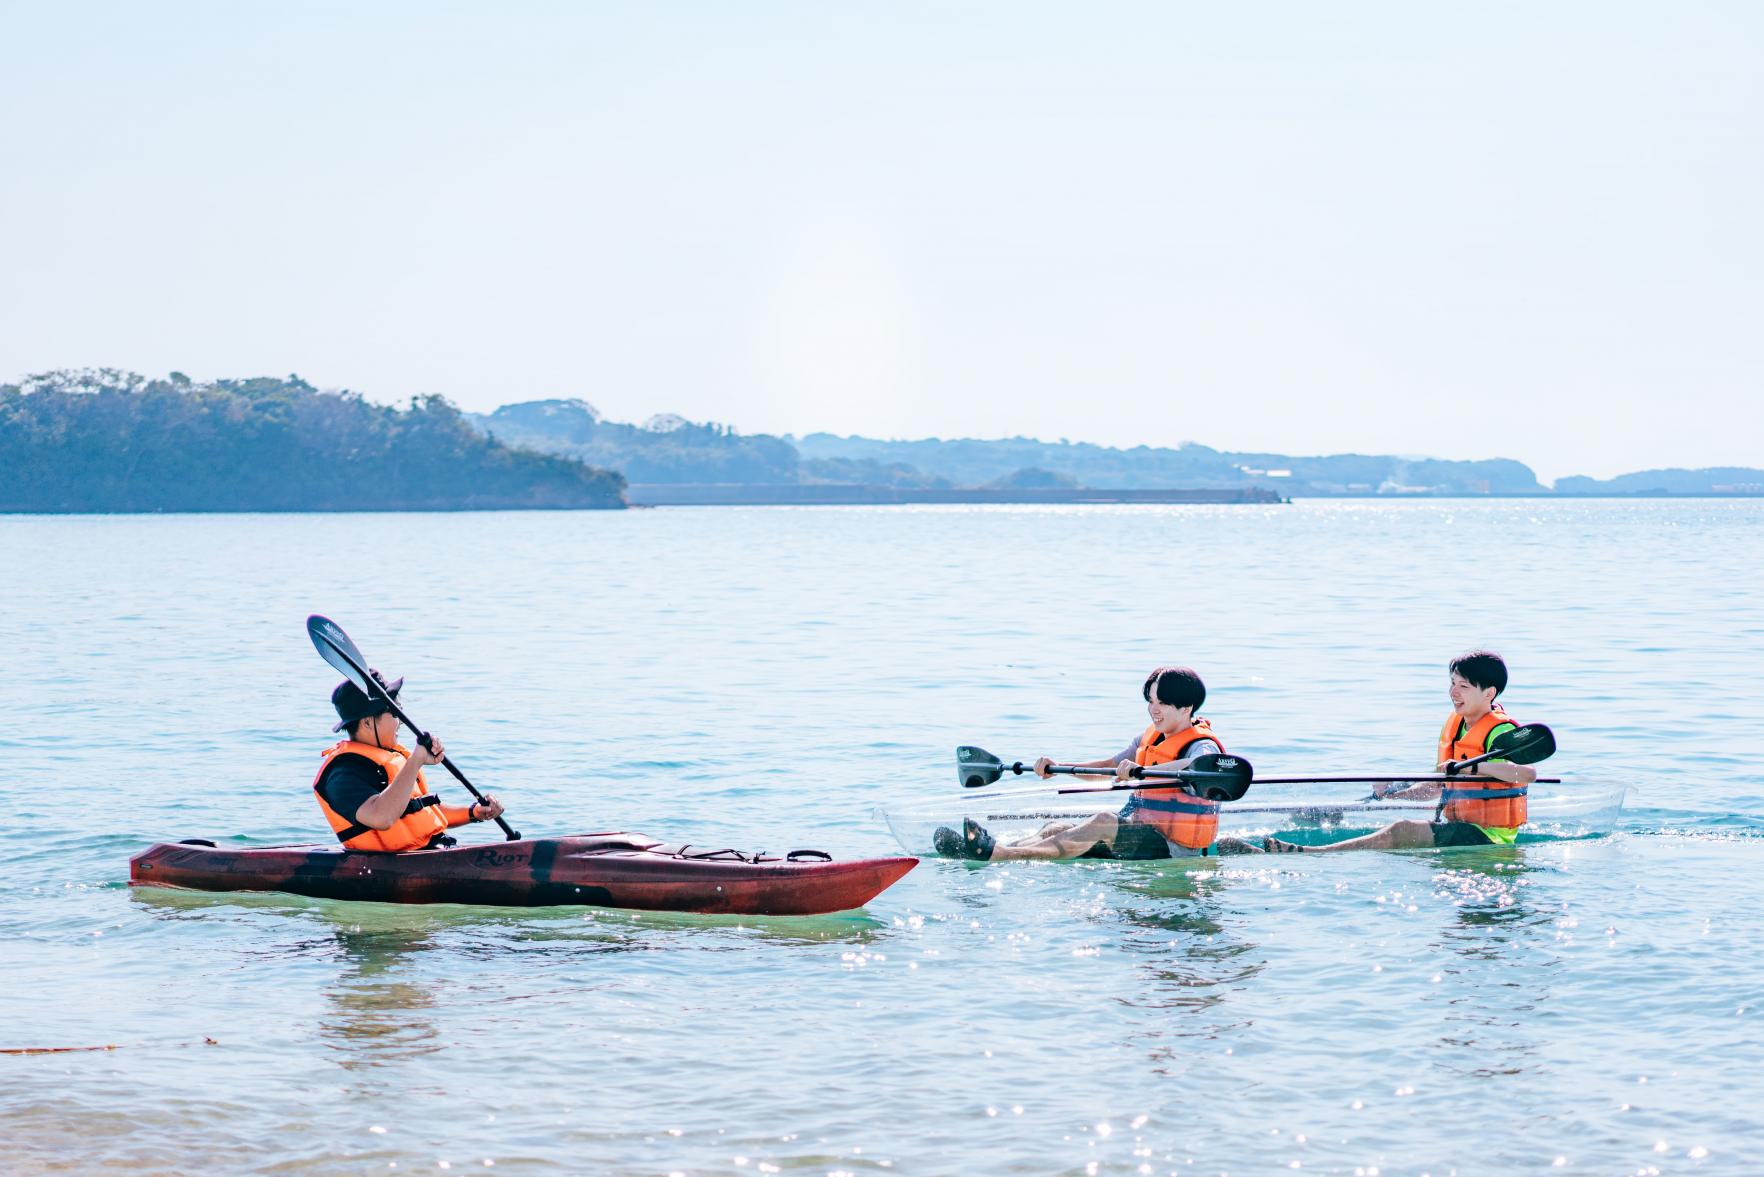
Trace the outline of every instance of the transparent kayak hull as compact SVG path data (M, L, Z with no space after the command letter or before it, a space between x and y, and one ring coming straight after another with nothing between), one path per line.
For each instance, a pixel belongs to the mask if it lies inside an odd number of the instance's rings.
M934 856L933 832L939 827L959 829L964 818L973 818L1004 844L1030 840L1048 823L1074 824L1103 812L1119 812L1131 794L1129 790L1061 794L1060 787L1073 788L1069 782L999 786L952 793L897 808L878 810L899 843L909 854ZM1221 806L1220 837L1255 840L1272 834L1309 844L1323 844L1357 837L1402 819L1432 821L1437 807L1434 801L1368 799L1369 786L1340 783L1329 785L1254 785L1241 801ZM1519 844L1605 835L1615 828L1628 788L1608 781L1576 779L1533 786L1529 796L1529 819L1518 835Z

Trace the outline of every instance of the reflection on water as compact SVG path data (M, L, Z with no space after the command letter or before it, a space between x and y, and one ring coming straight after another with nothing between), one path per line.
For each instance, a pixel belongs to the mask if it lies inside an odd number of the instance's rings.
M1207 1050L1234 1018L1230 1005L1231 992L1254 979L1266 962L1257 945L1241 936L1220 908L1235 880L1217 865L1183 860L1162 864L1132 864L1105 875L1119 895L1111 918L1118 928L1123 949L1145 957L1136 967L1139 983L1118 1001L1137 1015L1125 1025L1122 1047L1144 1053L1154 1073L1167 1076L1186 1073L1193 1065L1196 1050Z
M377 1066L441 1050L442 1042L430 1017L436 1000L426 987L399 978L399 971L410 955L434 948L429 930L373 930L339 926L332 929L343 966L329 988L331 1009L320 1025L320 1036L345 1056L339 1062L347 1069Z
M1546 1033L1537 1016L1554 999L1553 982L1560 963L1550 949L1554 919L1528 902L1532 889L1552 869L1530 862L1525 847L1496 847L1442 851L1432 878L1433 897L1452 917L1440 927L1438 945L1457 958L1442 964L1421 999L1421 1010L1435 1017L1433 1066L1452 1073L1484 1079L1539 1070L1544 1065L1539 1053Z
M1531 863L1523 846L1492 846L1469 848L1457 848L1435 852L1437 867L1432 879L1435 897L1451 904L1459 924L1472 928L1528 922L1532 915L1524 901L1534 876L1547 869ZM1493 944L1503 943L1506 937L1491 934L1486 941Z
M767 916L650 912L576 906L497 908L444 904L382 904L319 899L276 893L214 893L140 886L128 890L129 897L161 918L232 920L246 913L274 913L316 921L334 931L402 934L414 940L451 930L485 933L494 941L449 943L449 951L505 950L513 940L530 947L552 945L594 951L647 950L659 939L713 929L783 943L813 944L841 940L860 941L890 927L890 921L865 910L821 916Z

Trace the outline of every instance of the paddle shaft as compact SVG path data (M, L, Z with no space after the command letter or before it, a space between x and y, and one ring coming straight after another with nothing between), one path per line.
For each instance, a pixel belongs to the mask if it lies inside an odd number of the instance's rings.
M1432 812L1435 808L1434 804L1408 803L1349 803L1340 805L1324 804L1311 805L1299 804L1252 806L1225 805L1222 811L1234 814L1274 813L1286 813L1301 814L1314 813L1325 817L1348 812L1380 812L1409 811Z
M1413 784L1467 782L1487 782L1499 779L1474 775L1466 776L1435 774L1415 774L1403 776L1364 776L1358 775L1257 778L1256 783L1261 784L1398 783ZM1540 778L1535 783L1559 783L1559 778Z
M380 683L369 673L368 669L334 643L326 642L355 672L358 685L364 684L387 706L389 711L403 724L417 734L417 741L426 749L432 750L431 737L408 716ZM486 798L447 757L443 756L440 763L478 802L484 803ZM519 840L522 836L499 815L494 819L509 841Z
M1171 769L1136 765L1130 774L1135 779L1151 778L1184 781L1203 781L1209 778L1238 780L1241 774L1195 770ZM1106 768L1056 764L1047 766L1048 774L1073 775L1114 776L1114 768ZM1009 765L1001 765L1001 769L1019 775L1033 772L1033 768L1019 761Z
M1221 812L1225 814L1314 814L1326 818L1348 812L1376 812L1385 813L1401 811L1431 812L1434 808L1433 804L1402 803L1379 804L1361 803L1347 803L1336 805L1281 804L1251 806L1232 803L1220 803ZM1078 819L1093 816L1090 812L1040 812L1030 816L1043 820ZM1005 814L990 814L987 820L1016 819L1021 815ZM1063 790L1062 792L1081 792L1084 790Z
M418 741L424 748L432 750L431 737L414 723L395 701L382 691L380 698L389 705L389 710L406 726L417 733ZM444 754L439 763L479 802L484 803L486 798ZM521 836L499 815L494 820L504 833L507 841L519 840Z
M1473 758L1461 761L1448 762L1445 775L1454 777L1463 770L1496 758L1504 758L1509 756L1511 749L1494 749Z
M1498 778L1475 776L1461 776L1453 777L1436 776L1432 777L1328 777L1298 778L1263 778L1256 780L1257 785L1305 783L1399 783L1412 784L1435 783L1496 783L1511 784ZM1086 793L1135 790L1144 786L1132 784L1119 784L1111 786L1066 788L1057 790L1061 794ZM1303 809L1350 809L1354 806L1320 803L1298 805ZM1264 809L1244 809L1230 802L1221 802L1233 812L1272 812L1281 811L1279 807ZM1560 783L1560 778L1538 778L1534 783L1553 784ZM1372 805L1366 807L1373 809L1394 807ZM1434 808L1429 804L1420 808Z

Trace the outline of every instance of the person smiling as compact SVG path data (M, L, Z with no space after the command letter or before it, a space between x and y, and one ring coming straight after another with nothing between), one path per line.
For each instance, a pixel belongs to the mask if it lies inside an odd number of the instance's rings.
M1437 821L1399 821L1367 835L1323 846L1304 846L1270 837L1264 840L1264 850L1279 852L1511 845L1527 817L1527 790L1538 774L1531 766L1494 759L1474 767L1473 775L1493 780L1418 784L1379 793L1386 799L1441 799ZM1454 762L1475 758L1491 750L1497 738L1518 728L1497 699L1508 683L1508 668L1499 653L1475 649L1452 660L1449 667L1449 695L1453 708L1441 731L1435 755L1435 771L1447 773Z
M438 796L429 794L421 768L442 762L445 749L437 736L411 750L397 743L399 721L383 698L369 696L349 680L336 686L330 698L339 717L333 731L348 730L344 739L325 751L313 786L319 805L341 844L351 850L398 852L453 844L445 830L461 824L494 819L503 812L501 804L492 796L465 808L442 805ZM402 689L402 678L388 684L378 671L369 672L394 700Z
M940 827L932 837L938 852L946 856L980 860L1055 859L1085 857L1132 859L1159 859L1210 854L1218 827L1218 802L1202 800L1178 787L1148 787L1133 791L1126 806L1118 812L1104 812L1077 823L1049 823L1028 840L1014 844L1000 843L978 823L966 818L961 831ZM1146 677L1142 690L1151 724L1117 755L1077 765L1121 781L1129 780L1134 767L1156 765L1180 769L1203 754L1223 754L1223 748L1207 721L1197 715L1206 698L1206 687L1197 673L1186 666L1159 667ZM1043 756L1033 765L1036 774L1047 780L1052 759Z

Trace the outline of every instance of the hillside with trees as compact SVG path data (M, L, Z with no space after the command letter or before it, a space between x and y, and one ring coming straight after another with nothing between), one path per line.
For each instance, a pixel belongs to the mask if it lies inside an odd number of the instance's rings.
M797 481L798 453L789 442L769 435L742 435L723 425L693 423L671 414L657 415L641 426L602 420L592 405L580 400L549 400L508 405L473 419L478 427L502 442L564 455L592 465L620 470L629 482L788 483Z
M798 437L754 434L662 413L639 425L605 420L586 400L519 401L486 414L465 414L439 396L416 398L404 409L376 405L349 391L322 391L296 376L196 382L177 372L162 380L108 369L51 372L0 386L0 511L65 512L430 510L623 507L628 482L646 487L851 488L852 502L963 489L1030 495L1077 488L1271 492L1278 496L1764 494L1764 471L1744 467L1646 471L1603 480L1573 476L1544 487L1525 464L1507 459L1466 461L1360 454L1308 456L1222 451L1194 442L1125 448L1027 438L885 440L818 433ZM646 492L642 501L674 501L666 494Z
M519 402L470 419L495 438L621 470L635 485L860 485L901 489L1089 487L1119 489L1268 489L1283 495L1530 495L1550 493L1526 464L1506 459L1463 461L1351 454L1310 457L1221 451L1193 442L1125 448L1027 438L886 440L815 433L800 437L743 434L725 425L691 423L673 414L659 415L640 425L605 420L586 400Z
M1456 461L1355 454L1308 456L1222 451L1197 443L1117 448L1088 443L1050 442L1030 438L883 440L816 433L795 440L805 458L897 462L961 485L985 485L1030 469L1058 475L1079 486L1142 489L1174 487L1225 489L1259 486L1290 495L1455 494L1499 495L1548 493L1528 466L1513 460Z
M416 398L406 410L376 405L351 392L322 392L296 376L195 382L177 372L162 381L115 370L54 371L0 387L0 512L335 511L562 508L623 508L623 476L559 455L514 448L474 429L461 412L440 396Z
M1633 495L1637 496L1694 495L1764 495L1764 470L1744 467L1712 467L1694 469L1672 468L1635 472L1604 480L1575 476L1557 480L1557 492L1580 495Z

